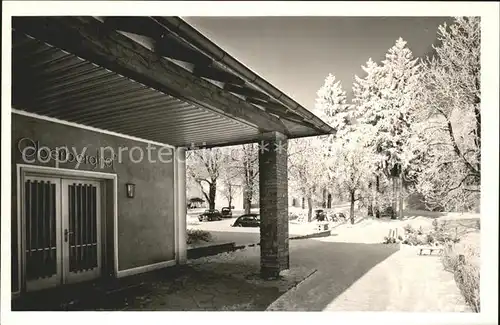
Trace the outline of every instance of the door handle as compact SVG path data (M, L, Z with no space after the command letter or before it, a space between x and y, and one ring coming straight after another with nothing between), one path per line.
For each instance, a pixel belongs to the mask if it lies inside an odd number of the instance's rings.
M68 242L68 236L74 233L72 232L71 232L67 229L65 229L64 234L64 241L67 242Z

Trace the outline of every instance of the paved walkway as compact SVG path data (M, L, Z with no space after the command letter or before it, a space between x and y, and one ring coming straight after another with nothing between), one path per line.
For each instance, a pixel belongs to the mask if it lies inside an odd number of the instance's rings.
M298 286L281 297L267 309L276 311L387 311L410 312L470 312L463 299L456 285L452 274L443 269L439 256L419 256L414 248L405 246L376 244L386 234L384 227L371 223L372 225L353 227L345 225L339 235L326 238L297 241L298 246L293 249L293 264L315 267L318 271L312 276ZM364 241L367 243L352 243L356 241ZM319 249L314 249L315 244Z
M393 254L397 252L398 248L380 244L349 243L321 241L313 239L291 241L291 266L302 266L316 269L317 271L294 289L289 291L269 307L268 310L289 311L323 311L330 303L350 289L352 285Z
M409 312L470 312L458 290L452 274L444 271L438 256L419 256L414 249L402 249L375 267L325 308L326 311L386 311Z

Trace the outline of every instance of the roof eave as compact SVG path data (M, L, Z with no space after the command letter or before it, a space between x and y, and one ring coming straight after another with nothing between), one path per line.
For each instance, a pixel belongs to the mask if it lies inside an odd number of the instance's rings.
M213 60L226 66L240 75L244 79L262 89L278 101L282 103L291 110L305 118L306 121L314 125L318 135L334 133L334 129L311 112L271 84L251 70L217 45L192 26L179 17L150 17L164 27L195 46L213 59Z

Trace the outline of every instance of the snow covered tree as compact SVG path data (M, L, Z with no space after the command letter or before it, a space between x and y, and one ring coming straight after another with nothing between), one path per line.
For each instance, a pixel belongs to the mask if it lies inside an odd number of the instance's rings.
M418 59L414 59L411 50L406 47L407 42L400 37L394 46L390 49L386 55L386 59L382 61L384 73L382 92L382 101L385 107L384 116L381 120L379 144L386 157L384 169L388 170L394 184L393 197L393 208L395 212L398 206L398 212L400 219L403 215L403 205L402 188L403 176L406 171L402 168L405 166L406 148L405 144L411 135L411 127L418 100L420 83L419 82L420 66Z
M217 188L217 183L223 171L225 155L223 148L214 148L208 149L204 149L192 150L187 152L186 159L186 171L187 177L191 177L189 181L194 181L199 187L208 202L210 210L215 208Z
M372 73L368 75L369 79L361 80L357 79L358 84L354 86L354 90L357 95L356 100L359 104L359 111L362 116L361 121L374 126L377 130L372 140L372 145L381 158L379 169L384 172L386 176L393 180L393 211L397 210L397 199L399 195L399 215L402 216L401 179L405 171L402 169L403 163L405 144L410 136L410 127L412 123L413 112L419 93L419 68L418 59L414 59L411 50L406 47L407 43L400 37L393 47L389 49L381 66L369 61L365 69Z
M239 146L232 149L231 156L236 173L236 177L240 179L242 187L244 209L246 214L250 213L251 206L254 199L258 197L259 178L258 153L258 145L253 143Z
M289 141L288 158L289 156L289 184L293 190L299 193L307 199L308 207L308 220L311 221L312 219L313 199L317 191L323 188L327 179L327 173L325 160L325 156L323 152L323 140L319 137L306 137L304 138L294 139Z
M457 17L451 26L444 24L438 28L438 45L434 47L435 55L425 61L422 79L423 84L421 105L412 145L419 150L418 160L423 167L415 176L417 190L424 195L428 204L455 210L461 209L466 210L479 205L481 169L481 105L480 78L480 17Z
M327 123L335 129L337 133L342 132L346 129L347 126L351 124L352 115L349 111L350 105L347 104L346 97L347 99L346 93L343 89L341 84L333 74L329 74L325 79L324 83L317 92L317 95L315 107L315 113Z
M234 196L235 197L237 195L240 189L240 184L236 183L236 180L232 177L228 175L224 175L222 179L223 187L221 192L226 199L228 203L228 208L229 206L232 210Z
M224 150L225 155L223 159L223 163L222 174L221 178L223 186L221 190L222 195L227 199L228 205L232 210L234 196L235 197L241 189L241 182L242 180L240 176L239 166L237 162L233 158L233 152L241 151L241 147L225 147Z
M381 66L376 62L369 58L365 66L360 66L366 75L363 79L356 75L355 76L355 81L353 84L353 97L352 102L355 107L354 114L356 118L358 118L360 123L376 125L379 119L383 116L381 111L383 107L380 100L382 96L381 94L382 80L384 76L384 72Z
M355 81L352 88L353 92L353 112L354 116L357 120L357 125L368 126L372 129L368 128L374 137L377 124L383 116L382 111L383 108L381 100L382 96L381 92L382 80L384 76L384 72L381 66L370 58L365 65L361 67L365 74L364 78L355 75ZM371 195L369 199L368 215L375 214L378 218L380 213L379 209L380 205L380 189L381 179L384 175L383 164L384 159L378 159L374 158L373 163L373 176L368 181L368 185L371 190ZM376 138L373 138L372 141L367 141L366 145L369 149L373 149L377 145Z
M318 145L321 147L326 165L322 168L325 173L324 178L334 174L327 170L329 165L328 161L331 157L329 150L331 144L337 138L343 138L345 134L351 130L353 119L352 105L347 104L347 97L346 93L343 89L340 81L338 81L334 75L330 73L325 79L323 84L317 92L316 103L314 109L314 113L335 129L335 134L323 136L319 137ZM323 207L327 207L327 199L335 189L334 179L324 179L324 186L321 190L321 199Z
M332 158L329 163L333 164L329 170L334 175L331 175L339 185L343 189L349 194L350 208L350 221L354 224L355 215L354 208L357 201L363 200L369 195L367 186L369 177L373 174L375 165L372 163L375 157L372 149L366 146L366 142L371 136L368 132L368 128L360 126L357 130L347 133L343 139L337 139L332 145Z

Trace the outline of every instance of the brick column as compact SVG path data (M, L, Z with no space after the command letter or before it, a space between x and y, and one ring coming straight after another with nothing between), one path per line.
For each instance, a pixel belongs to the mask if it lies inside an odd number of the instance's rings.
M261 221L260 232L261 264L261 275L265 278L273 278L278 277L281 271L289 268L288 200L288 186L287 182L288 178L287 161L287 138L283 135L276 132L263 135L262 141L259 144L259 181L260 203L260 217Z

